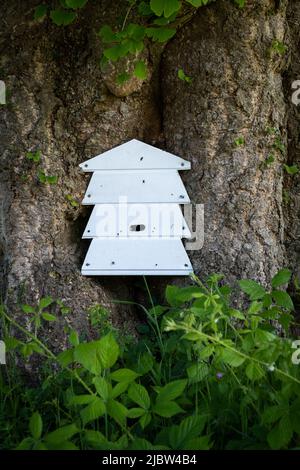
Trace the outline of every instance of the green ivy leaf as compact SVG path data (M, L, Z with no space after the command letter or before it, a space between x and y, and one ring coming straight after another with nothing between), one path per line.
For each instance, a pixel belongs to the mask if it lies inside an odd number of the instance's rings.
M43 19L46 15L47 14L48 6L44 4L42 4L35 7L34 16L34 20L39 20Z
M55 24L59 26L65 26L71 24L76 19L77 15L75 12L66 11L61 9L55 9L50 12L50 17Z
M250 300L258 300L262 298L266 293L265 289L259 284L256 282L252 280L241 280L240 282L239 280L239 285L242 291L246 293L250 298Z
M153 12L158 16L162 16L163 13L166 18L168 18L169 17L176 12L178 12L181 6L181 3L177 0L151 0L150 3L150 7Z
M142 1L138 6L138 13L142 16L149 16L153 15L153 12L149 4L144 1Z
M86 4L88 0L65 0L67 7L74 9L78 9L83 8Z
M74 350L74 360L79 363L88 370L95 375L101 373L101 364L97 354L97 350L98 342L93 340L92 342L79 344Z
M128 417L131 418L138 418L144 415L146 411L144 410L146 409L138 408L130 408L132 409L128 410Z
M287 284L289 283L291 276L291 271L288 269L281 269L272 279L272 287L275 288L276 288L282 285Z
M36 412L31 416L29 424L29 429L33 438L36 440L40 439L40 438L42 434L43 425L41 416L40 415L38 412Z
M173 37L176 33L176 29L172 28L165 28L162 27L158 28L147 28L146 33L148 37L152 38L153 41L156 41L161 43L166 42Z
M210 0L185 0L189 3L196 8L201 7L199 6L207 5L209 1Z
M104 43L110 43L116 40L116 35L113 31L110 26L106 25L105 25L100 29L99 33L98 33Z
M70 398L69 403L71 405L85 405L89 404L93 402L95 397L94 395L82 394L84 395L75 395Z
M146 79L148 74L147 71L147 67L144 61L139 61L135 63L134 74L135 76L141 80L145 80Z

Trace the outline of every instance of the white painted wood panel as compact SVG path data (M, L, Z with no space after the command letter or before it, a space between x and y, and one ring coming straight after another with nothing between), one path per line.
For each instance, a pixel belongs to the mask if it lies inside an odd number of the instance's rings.
M179 157L135 139L132 140L103 153L88 160L79 165L82 170L86 172L91 172L96 170L127 169L170 169L187 170L191 168L191 163Z
M129 238L125 239L119 238L94 238L91 243L82 268L82 275L151 275L187 275L194 271L180 239L174 238L163 239L141 238Z
M82 238L107 237L171 237L190 238L191 234L180 208L179 204L99 204L94 207Z
M138 170L132 171L122 170L124 171L96 171L93 174L84 198L81 204L90 205L108 203L119 203L123 202L132 203L174 203L185 204L191 202L180 177L176 170L152 170L142 171ZM120 200L120 197L124 197L128 200Z

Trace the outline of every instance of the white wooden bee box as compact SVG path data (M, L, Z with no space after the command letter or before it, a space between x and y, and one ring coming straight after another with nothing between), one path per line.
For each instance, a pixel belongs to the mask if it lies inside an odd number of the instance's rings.
M82 171L93 172L82 205L95 205L83 235L87 239L92 238L82 269L82 274L90 276L131 275L189 275L193 269L180 238L189 238L191 234L180 208L180 204L188 204L190 200L177 170L190 170L190 162L137 140L132 140L80 164Z

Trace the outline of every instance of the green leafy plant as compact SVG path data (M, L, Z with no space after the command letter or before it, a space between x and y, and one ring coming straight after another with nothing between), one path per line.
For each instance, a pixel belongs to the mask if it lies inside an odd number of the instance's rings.
M270 48L270 52L273 53L280 54L278 55L283 55L286 53L287 49L287 47L283 42L276 39L274 39Z
M42 170L41 169L38 173L38 179L40 183L45 184L56 184L58 181L58 177L55 175L50 176L45 174L46 173Z
M26 155L26 159L35 163L40 163L41 159L41 152L42 151L38 150L35 152L27 152Z
M234 143L236 147L243 146L245 144L245 140L244 137L241 136L241 137L236 138L234 141Z
M70 206L75 208L79 206L79 204L77 200L70 194L68 194L65 196L67 201L69 202Z
M287 174L292 175L294 175L298 173L299 171L299 169L297 165L292 165L290 166L286 164L282 165L284 166L284 170L285 170Z
M187 83L191 83L192 81L192 77L189 76L185 74L185 73L183 69L179 69L178 72L178 78L181 80L186 82Z
M102 337L89 341L81 338L75 329L69 328L69 347L56 354L38 334L43 325L39 321L36 334L18 323L2 308L3 331L10 365L0 377L0 448L37 449L94 449L98 450L119 449L169 450L240 449L288 449L297 447L300 435L299 421L300 369L293 361L293 338L290 327L294 323L292 299L284 289L291 282L291 272L285 267L272 278L270 290L253 280L243 279L237 284L245 297L244 309L238 309L230 300L233 288L224 284L223 276L214 274L203 283L196 276L192 276L193 283L188 287L168 286L166 290L166 305L155 305L145 279L145 284L149 297L149 306L137 305L145 313L145 323L138 340L131 338L129 348L120 347L117 330L109 325L108 311L98 304L90 308L89 319L94 328L102 330ZM42 355L43 366L39 368L40 387L31 388L18 374L13 366L16 355L27 361L28 357L22 346L29 342L36 344L30 355ZM35 307L21 305L23 312L48 322L49 318L44 318L45 310L55 305L52 299L46 297ZM16 336L10 333L10 326L20 333Z

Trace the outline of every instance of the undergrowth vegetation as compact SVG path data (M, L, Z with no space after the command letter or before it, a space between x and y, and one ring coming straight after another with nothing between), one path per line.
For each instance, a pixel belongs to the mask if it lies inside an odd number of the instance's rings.
M281 288L290 281L290 272L284 268L273 278L271 289L267 290L254 281L246 280L239 281L239 289L245 294L244 307L238 310L231 305L232 289L223 283L221 275L211 275L204 284L194 276L190 287L169 286L166 290L166 305L154 305L146 282L150 307L139 305L145 315L145 323L139 327L139 339L127 336L110 325L106 310L94 305L88 313L94 328L99 328L99 339L87 341L69 326L69 348L57 354L52 351L51 334L45 343L42 325L71 318L71 313L65 305L48 297L42 298L37 306L21 305L25 322L18 323L2 308L2 329L7 350L7 364L1 366L0 394L0 449L98 449L181 449L201 450L208 449L291 449L300 446L300 376L298 343L290 332L294 321L292 298ZM39 366L35 384L25 380L24 370L38 361ZM24 366L18 366L20 359Z

